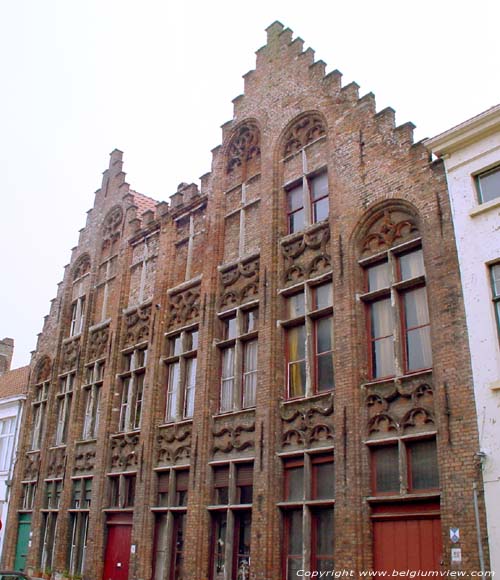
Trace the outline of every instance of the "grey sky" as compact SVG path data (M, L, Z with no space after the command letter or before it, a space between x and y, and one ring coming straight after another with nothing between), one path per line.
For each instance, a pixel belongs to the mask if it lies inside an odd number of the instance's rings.
M461 3L452 0L411 2L366 0L355 2L254 1L174 2L155 0L3 0L0 4L0 49L2 89L0 96L0 248L2 253L0 295L0 338L11 336L16 340L15 366L27 364L45 315L86 216L112 148L123 149L127 179L134 189L163 201L173 194L179 181L192 182L210 169L211 149L220 143L220 125L232 117L232 99L243 91L242 75L255 66L255 51L265 43L265 28L277 19L290 28L327 63L327 70L340 69L344 84L354 81L361 85L360 95L374 91L378 110L391 105L396 111L398 125L410 120L417 125L416 140L432 136L500 102L498 28L500 5L496 0Z

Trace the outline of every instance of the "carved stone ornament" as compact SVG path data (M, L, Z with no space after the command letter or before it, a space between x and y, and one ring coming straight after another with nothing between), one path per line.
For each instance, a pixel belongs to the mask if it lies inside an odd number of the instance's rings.
M237 167L243 166L252 159L260 156L260 133L258 127L253 123L249 123L242 126L234 137L229 147L228 154L227 172L230 173Z
M51 367L52 365L50 357L44 355L41 360L37 363L34 375L34 380L35 384L47 381L50 377L51 373Z
M150 321L152 309L151 303L134 309L126 313L125 318L125 333L124 346L127 347L149 340L150 326Z
M119 240L121 233L121 227L123 219L123 209L118 205L109 212L105 219L103 229L103 233L102 250L106 250Z
M418 230L414 218L401 211L397 211L385 210L382 214L374 223L367 234L362 241L362 254L370 254L390 248L395 242L418 235Z
M96 446L95 442L90 442L92 443L79 444L75 454L75 458L74 469L75 474L79 474L90 473L94 470L96 454Z
M156 452L156 462L157 466L168 465L174 465L178 463L185 463L189 460L191 451L191 425L186 425L179 427L175 425L161 427L156 441L157 445Z
M285 260L283 279L284 285L294 283L317 276L331 269L331 257L329 253L329 249L330 231L328 223L322 223L281 243L281 250Z
M61 371L64 372L74 369L77 365L78 359L80 342L79 337L63 344L62 352L62 356Z
M247 450L253 450L255 446L255 439L254 435L255 429L255 421L240 417L227 423L225 419L223 426L215 425L213 432L214 439L213 444L213 451L214 455L218 453L228 454L234 451L239 452Z
M330 445L333 443L334 434L333 421L333 397L330 395L329 399L322 404L312 404L309 402L302 402L281 408L282 431L281 442L282 448L306 448Z
M139 464L139 460L140 450L139 445L140 439L139 434L125 434L112 438L110 446L111 450L110 466L112 470L124 471L128 469L135 469Z
M221 271L220 275L223 288L219 301L219 308L233 307L258 297L259 287L259 259L258 257L245 262L241 262Z
M66 447L57 447L49 450L48 461L47 478L57 478L64 477L65 468L66 460Z
M308 144L325 135L326 135L326 128L322 117L318 114L312 113L298 120L288 131L285 137L284 158L300 150Z
M192 321L194 321L199 317L200 309L200 285L188 289L172 295L170 295L167 310L167 328L171 329L176 326L182 326Z
M91 267L91 263L89 255L85 254L79 258L76 262L73 272L73 281L75 281L83 276L89 272Z
M37 480L38 476L40 464L40 453L39 452L35 453L30 453L26 454L25 459L25 464L23 474L23 480L28 481Z
M391 436L411 434L435 429L433 390L430 383L411 381L405 384L380 385L369 387L366 399L367 417L367 430L369 438L381 438Z
M104 327L96 330L91 333L89 339L88 360L90 361L102 358L106 355L106 348L108 343L109 335L109 327Z

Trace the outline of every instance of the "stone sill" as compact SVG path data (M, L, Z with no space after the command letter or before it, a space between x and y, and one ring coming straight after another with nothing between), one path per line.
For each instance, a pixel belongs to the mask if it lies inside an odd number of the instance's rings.
M469 216L472 218L476 216L494 209L500 208L500 197L479 205L471 210L470 209Z

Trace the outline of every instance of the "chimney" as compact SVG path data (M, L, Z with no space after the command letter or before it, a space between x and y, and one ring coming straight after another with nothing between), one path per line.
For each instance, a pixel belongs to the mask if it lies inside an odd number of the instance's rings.
M0 376L6 372L10 370L13 355L14 347L14 340L11 338L5 338L0 341Z

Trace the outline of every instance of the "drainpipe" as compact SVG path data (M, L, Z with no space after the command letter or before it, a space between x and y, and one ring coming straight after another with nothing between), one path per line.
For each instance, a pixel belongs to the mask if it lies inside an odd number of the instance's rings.
M478 502L478 497L477 484L475 481L473 484L473 489L474 507L475 515L476 529L478 548L479 557L481 572L484 573L485 571L484 556L481 537L481 529L480 524Z

